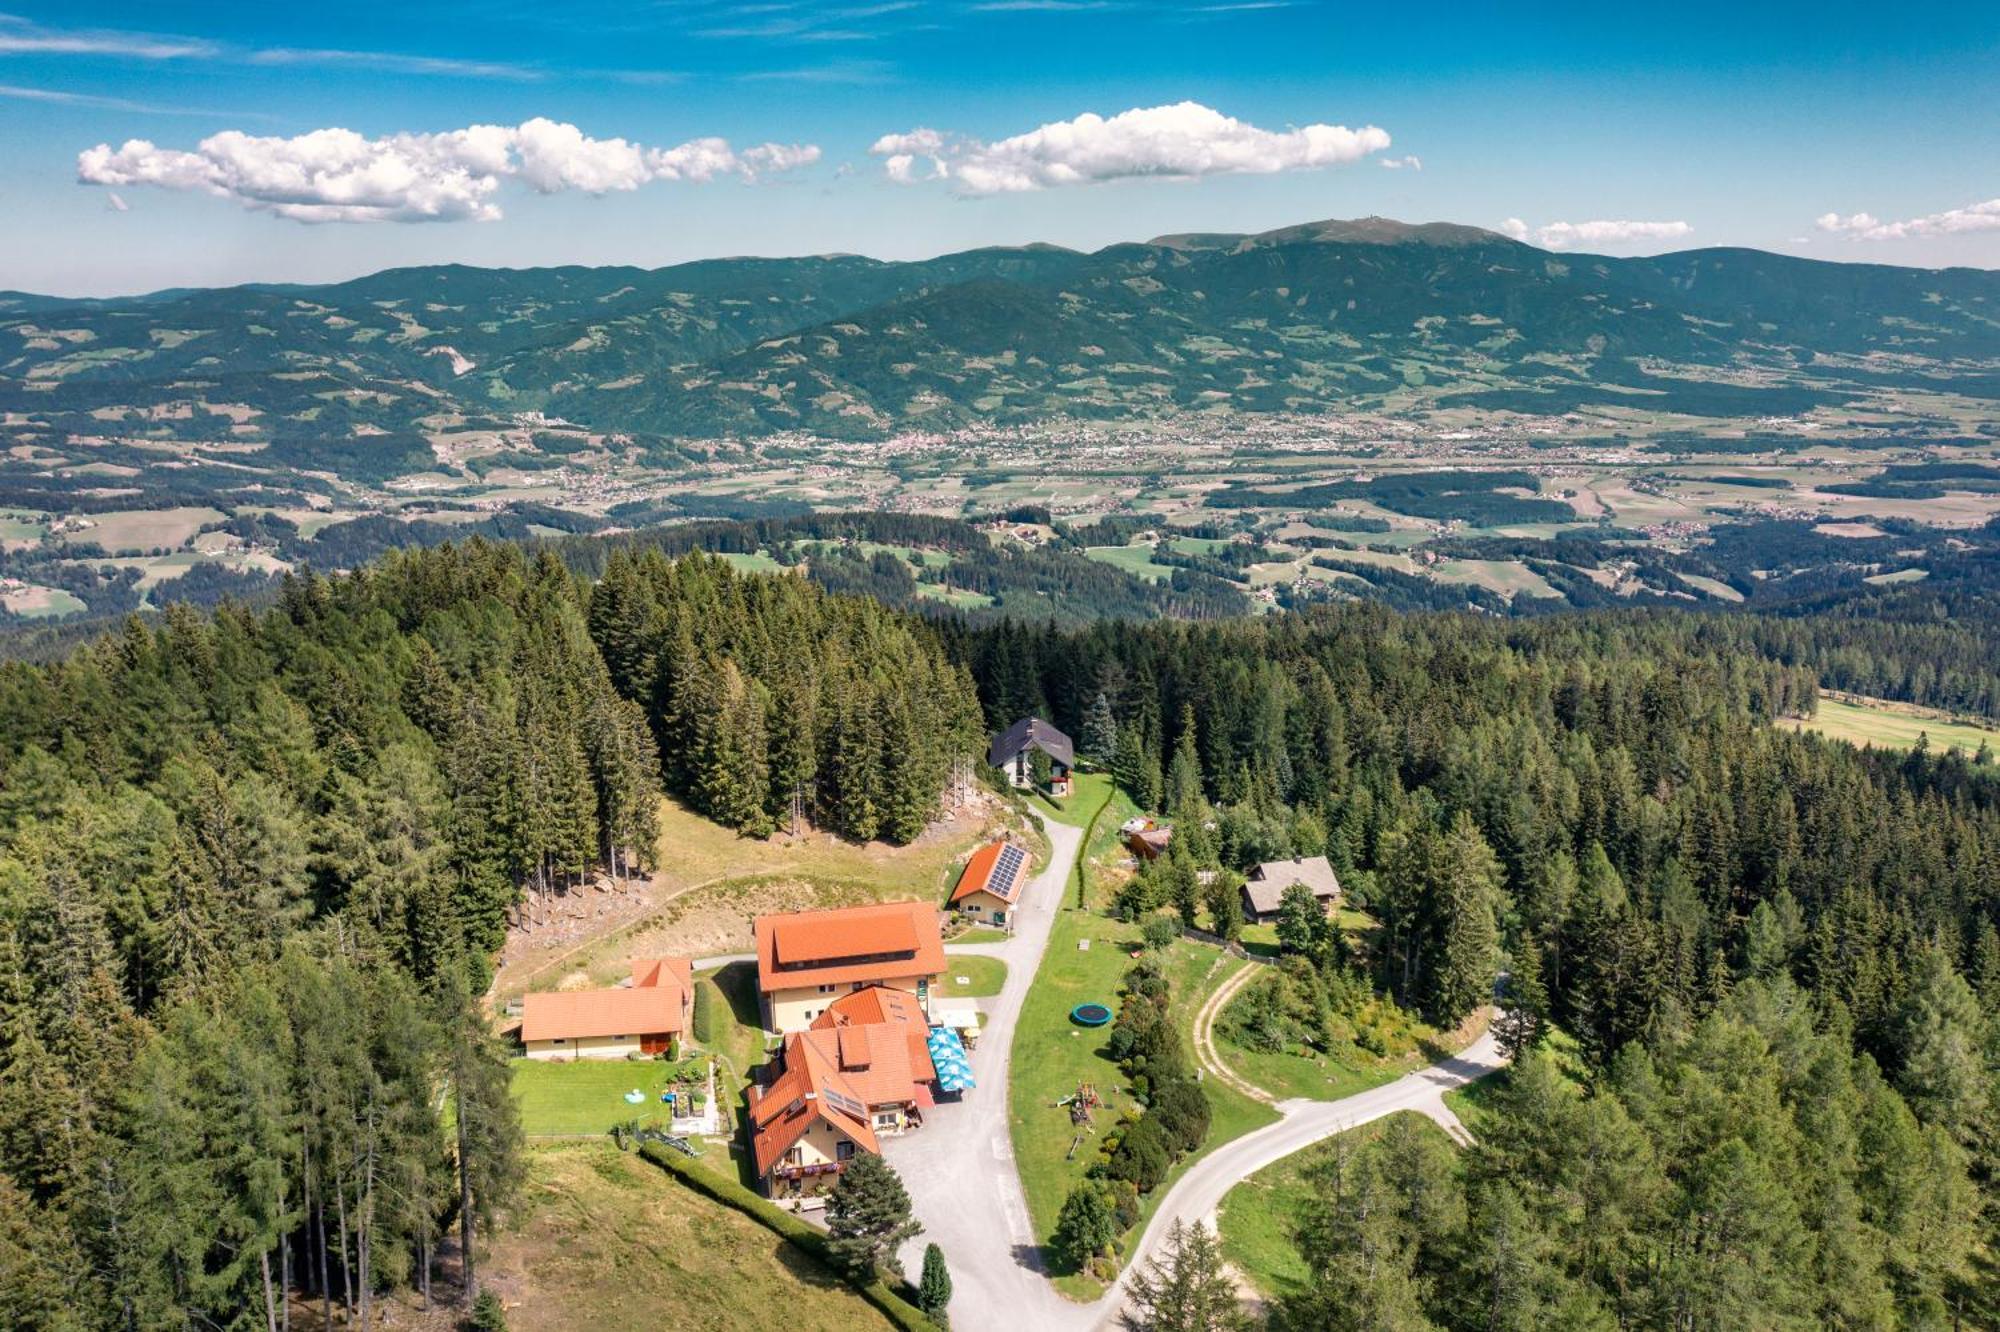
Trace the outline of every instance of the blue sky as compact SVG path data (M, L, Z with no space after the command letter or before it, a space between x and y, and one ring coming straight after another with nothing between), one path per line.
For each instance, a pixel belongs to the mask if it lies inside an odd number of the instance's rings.
M1175 5L1059 0L852 0L848 4L464 0L444 4L16 3L0 19L0 287L92 295L253 280L332 280L400 264L668 263L720 254L852 251L895 258L1037 239L1082 247L1182 230L1254 230L1317 218L1371 215L1477 223L1558 248L1627 254L1732 243L1849 261L2000 267L2000 9L1987 5L1708 4L1654 7L1469 4L1395 7L1275 0L1193 0Z

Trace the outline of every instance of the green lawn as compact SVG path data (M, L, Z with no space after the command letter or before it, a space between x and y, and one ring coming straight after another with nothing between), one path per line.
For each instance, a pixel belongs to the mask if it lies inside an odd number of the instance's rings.
M1292 1240L1300 1213L1312 1191L1308 1171L1333 1154L1335 1139L1330 1138L1272 1164L1238 1183L1224 1198L1218 1220L1224 1255L1265 1297L1276 1298L1302 1290L1308 1274ZM1415 1112L1403 1112L1339 1135L1351 1144L1376 1138L1392 1120L1406 1116L1424 1132L1444 1138L1443 1131Z
M946 939L947 947L960 944L1003 943L1011 936L1004 930L992 927L973 927L954 935L948 935Z
M1071 794L1057 803L1037 791L1029 797L1030 806L1044 818L1078 828L1087 827L1098 808L1111 796L1113 788L1110 776L1104 773L1078 773L1073 776Z
M1109 1028L1086 1030L1069 1021L1069 1010L1088 999L1116 1005L1120 979L1132 963L1137 929L1094 914L1067 908L1059 917L1035 983L1028 994L1014 1040L1008 1103L1016 1160L1037 1235L1047 1238L1065 1197L1095 1159L1102 1128L1135 1104L1118 1069L1103 1052ZM1180 1173L1207 1151L1277 1118L1272 1110L1212 1081L1203 1085L1212 1107L1212 1129L1202 1151L1186 1159L1144 1203L1141 1224ZM1225 973L1214 965L1223 954L1204 945L1180 940L1165 952L1176 1014L1187 1031L1200 1002ZM1067 1110L1054 1105L1084 1080L1094 1083L1105 1104L1071 1159L1069 1155L1075 1134ZM1085 1275L1055 1277L1056 1287L1071 1298L1092 1299L1102 1288Z
M1323 1055L1302 1046L1275 1053L1248 1050L1227 1039L1220 1019L1214 1032L1217 1051L1232 1070L1281 1101L1294 1097L1326 1100L1337 1099L1389 1082L1416 1065L1381 1062L1349 1046L1335 1055Z
M1006 980L1007 970L1005 963L996 958L978 955L948 955L942 992L945 997L990 997L999 994ZM967 983L959 984L962 977Z
M1429 1044L1438 1036L1433 1027L1379 999L1362 1009L1366 1027L1377 1034L1383 1054L1374 1054L1351 1039L1338 1041L1333 1050L1323 1053L1311 1046L1296 1043L1276 1052L1248 1048L1234 1040L1233 1012L1250 1000L1248 985L1220 1013L1213 1029L1217 1052L1234 1071L1280 1100L1291 1098L1337 1099L1384 1084L1429 1062L1434 1056Z
M657 1096L668 1084L673 1065L662 1060L619 1060L541 1061L522 1058L513 1061L513 1091L521 1111L523 1129L529 1136L570 1136L608 1133L613 1125L637 1118L664 1126L670 1115ZM623 1100L624 1094L634 1088L645 1094L644 1102L634 1105Z

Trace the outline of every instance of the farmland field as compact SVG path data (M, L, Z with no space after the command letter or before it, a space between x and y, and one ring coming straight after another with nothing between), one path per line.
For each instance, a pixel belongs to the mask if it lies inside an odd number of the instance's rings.
M90 515L90 527L68 534L64 540L69 544L95 544L112 554L127 551L149 552L160 549L175 550L189 541L204 524L221 521L227 516L218 509L199 507L181 507L168 509L116 511Z
M1983 745L2000 749L2000 731L1949 718L1943 714L1879 700L1852 700L1821 696L1815 715L1809 719L1785 719L1778 724L1797 730L1810 730L1860 746L1896 749L1909 749L1924 735L1933 753L1955 748L1970 756Z
M66 590L30 584L0 593L0 607L23 618L43 618L67 615L87 609L84 602Z

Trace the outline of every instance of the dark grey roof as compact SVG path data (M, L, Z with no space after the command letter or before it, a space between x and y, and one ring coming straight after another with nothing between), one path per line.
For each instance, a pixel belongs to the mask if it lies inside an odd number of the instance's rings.
M1261 916L1279 910L1284 890L1296 883L1307 887L1322 901L1339 899L1341 891L1336 873L1325 856L1262 863L1253 868L1243 889L1253 911Z
M993 766L1002 766L1029 747L1038 748L1066 767L1074 767L1074 747L1069 737L1039 718L1029 717L1021 719L995 738L989 751L989 763Z

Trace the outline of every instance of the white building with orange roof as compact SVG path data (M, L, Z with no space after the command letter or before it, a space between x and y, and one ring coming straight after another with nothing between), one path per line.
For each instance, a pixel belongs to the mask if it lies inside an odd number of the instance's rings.
M927 1016L931 994L946 968L938 907L927 902L903 902L761 916L754 923L763 1019L768 1030L783 1033L805 1030L840 997L876 985L912 993L919 1007Z
M858 1152L878 1152L881 1138L898 1135L921 1123L924 1111L934 1105L935 1070L928 1047L929 1029L926 1015L913 993L882 986L872 986L838 997L816 1017L810 1029L788 1033L774 1062L778 1072L766 1086L752 1089L750 1111L753 1146L758 1176L772 1197L816 1192L836 1179L842 1166Z
M1004 839L987 844L974 853L964 868L950 898L950 909L967 918L1004 929L1012 929L1012 919L1027 879L1028 856L1025 848Z
M524 997L520 1036L527 1058L546 1060L609 1058L673 1053L690 1027L692 1007L692 965L686 957L633 959L629 986L610 989L531 993Z

